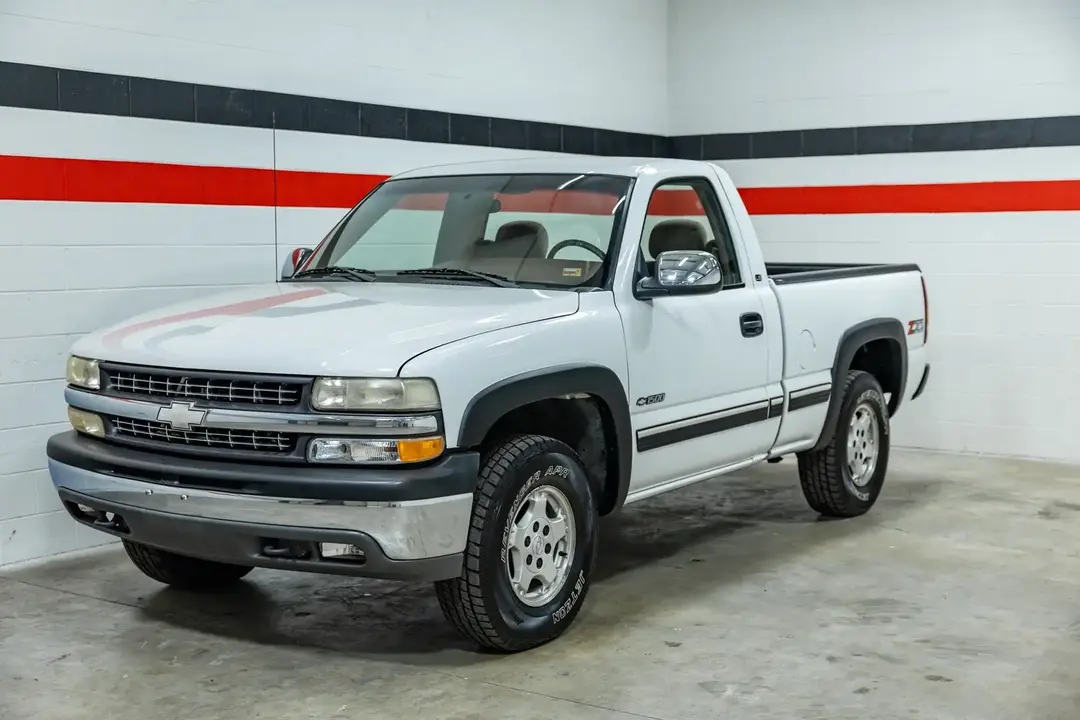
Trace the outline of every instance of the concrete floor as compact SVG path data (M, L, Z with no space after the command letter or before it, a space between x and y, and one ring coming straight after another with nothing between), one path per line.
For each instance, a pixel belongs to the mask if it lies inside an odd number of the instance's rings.
M543 720L650 718L700 720L704 718L1074 720L1080 716L1080 468L1014 461L895 452L885 494L871 515L851 521L821 522L804 506L790 459L631 507L604 525L599 573L578 624L562 640L532 652L507 658L473 652L445 625L428 587L256 571L238 591L203 597L163 589L134 570L116 549L0 572L0 717L4 720L120 717L195 720L229 718L532 718Z

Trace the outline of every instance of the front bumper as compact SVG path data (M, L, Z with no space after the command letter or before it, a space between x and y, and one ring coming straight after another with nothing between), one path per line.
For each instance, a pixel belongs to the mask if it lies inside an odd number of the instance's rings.
M238 564L332 574L399 579L434 580L459 576L469 527L478 462L476 453L451 454L431 466L403 469L275 466L189 459L115 446L70 431L50 438L47 448L51 478L68 512L81 523L122 538L190 556ZM323 558L318 550L322 542L354 545L363 552L362 561ZM118 515L105 521L101 513Z

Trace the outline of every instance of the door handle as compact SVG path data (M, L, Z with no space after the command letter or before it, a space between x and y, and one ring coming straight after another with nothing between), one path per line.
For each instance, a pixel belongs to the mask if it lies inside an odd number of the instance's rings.
M764 328L762 316L758 313L744 313L740 318L740 326L743 337L754 337L759 336L764 333Z

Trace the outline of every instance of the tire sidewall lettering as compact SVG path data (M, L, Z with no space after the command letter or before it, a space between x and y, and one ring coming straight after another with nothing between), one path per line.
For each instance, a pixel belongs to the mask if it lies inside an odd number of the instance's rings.
M857 408L861 403L867 402L876 408L877 420L883 435L887 436L889 433L889 424L886 404L883 395L873 388L871 388L862 392L855 401L853 405Z
M499 520L494 551L483 562L498 563L498 566L487 565L487 572L497 579L482 590L498 608L491 620L511 631L553 637L571 624L582 607L589 588L590 559L595 551L597 524L595 501L586 471L570 448L561 449L551 449L528 458L520 458L510 471L525 477L524 481L505 495L510 500L495 511ZM518 599L510 583L507 561L510 556L510 539L515 521L529 495L544 486L550 486L564 493L571 504L578 540L571 562L570 573L557 596L543 607L528 607Z
M552 476L565 479L569 477L571 472L570 468L558 463L548 465L547 470L537 470L532 473L516 494L510 508L502 533L500 553L500 561L505 564L507 559L509 538L514 521L522 506L528 494L543 484L541 480Z
M577 602L584 592L586 585L586 579L584 567L579 572L570 596L566 600L551 616L552 624L559 624L570 612L576 606Z

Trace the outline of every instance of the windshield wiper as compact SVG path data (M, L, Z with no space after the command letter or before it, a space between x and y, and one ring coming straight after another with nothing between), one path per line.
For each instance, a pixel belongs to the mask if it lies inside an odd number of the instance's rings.
M518 284L503 276L497 274L453 268L426 268L398 271L395 275L406 275L429 276L433 277L448 276L463 278L471 278L485 281L497 287L512 288L519 287Z
M293 275L292 278L305 277L338 276L361 282L375 281L376 277L374 271L363 269L346 267L330 266L330 267L306 269Z

